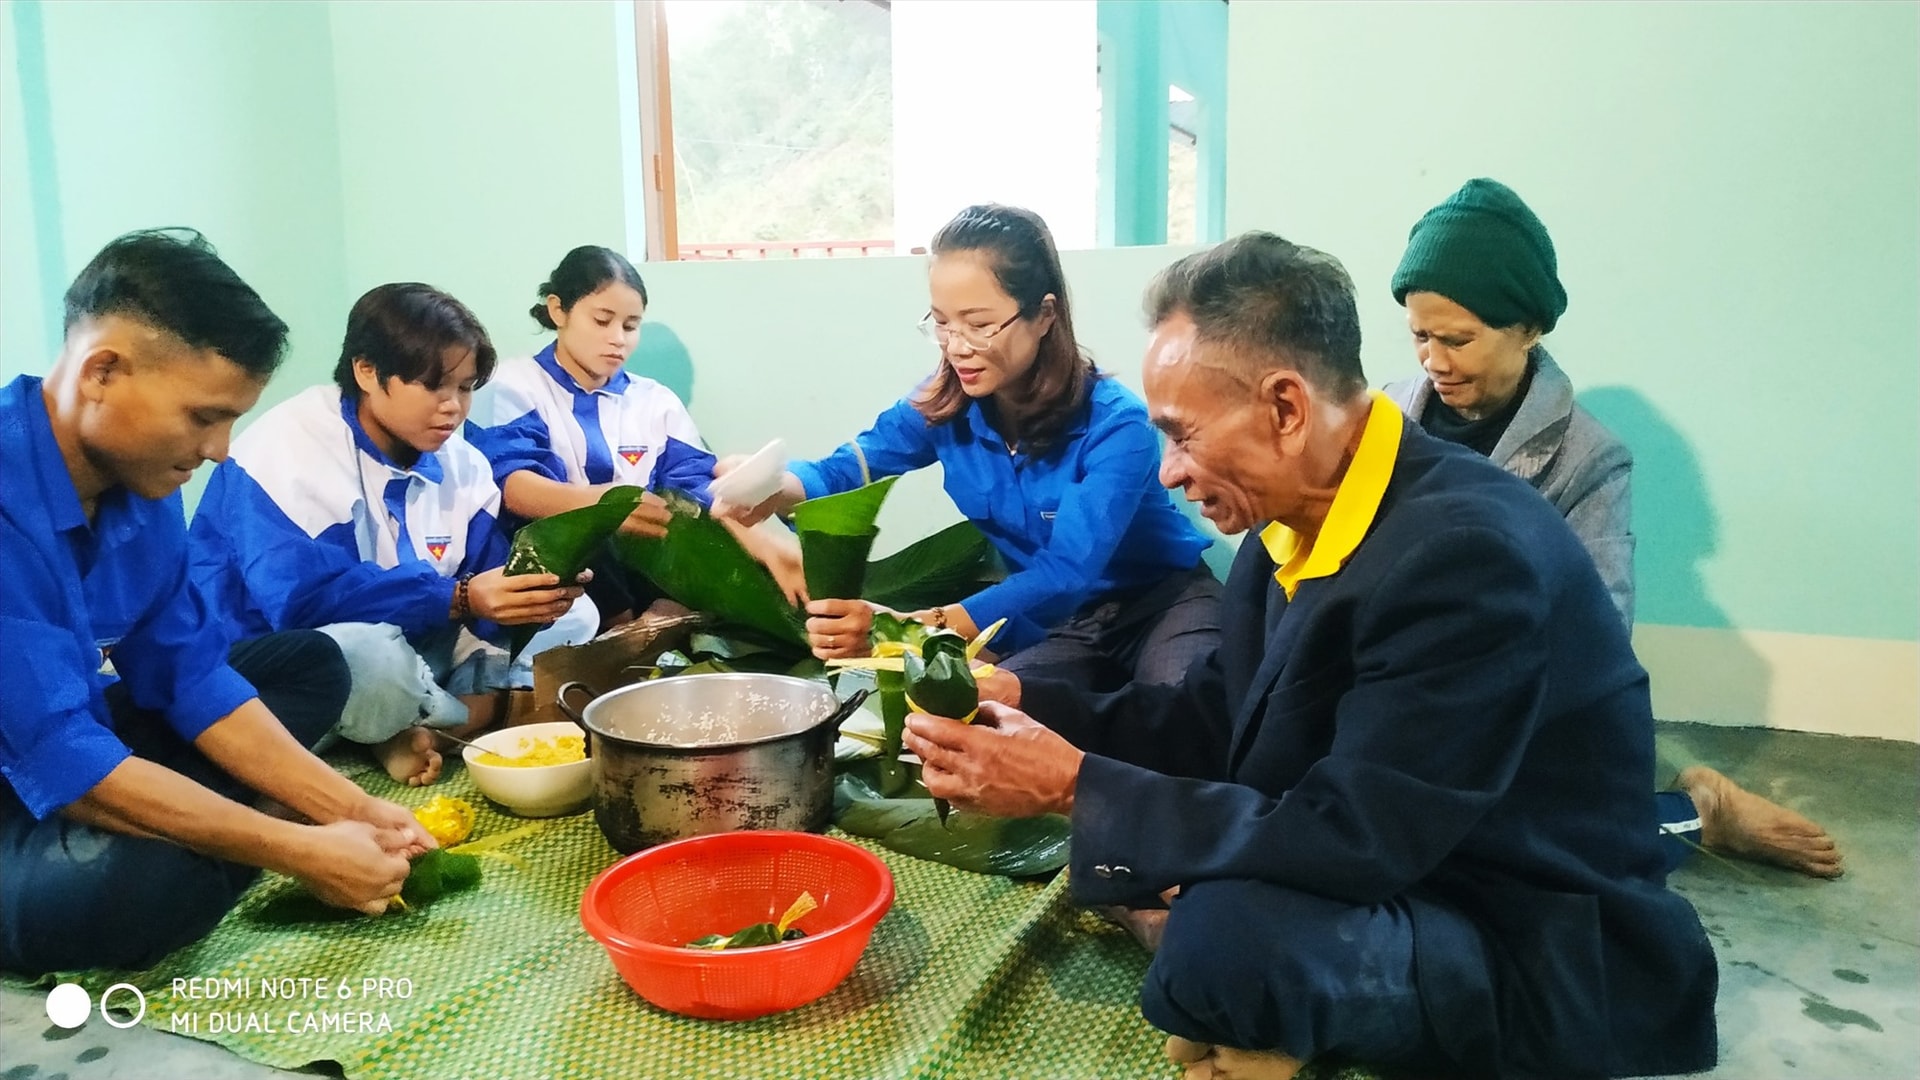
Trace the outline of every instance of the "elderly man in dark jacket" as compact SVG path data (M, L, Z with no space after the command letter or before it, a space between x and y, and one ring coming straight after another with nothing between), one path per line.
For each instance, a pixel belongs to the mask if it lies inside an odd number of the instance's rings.
M1428 437L1365 383L1351 281L1333 258L1254 232L1170 266L1148 295L1154 331L1143 374L1151 416L1169 438L1161 475L1224 531L1259 530L1241 549L1226 586L1222 646L1175 687L1139 686L1094 699L1037 679L1004 686L973 727L916 715L908 733L931 793L992 814L1071 813L1075 895L1088 904L1136 904L1178 887L1141 1006L1194 1076L1287 1076L1320 1054L1471 1076L1566 1077L1693 1072L1715 1062L1715 961L1694 911L1665 885L1648 790L1654 743L1647 678L1592 562L1558 513L1523 482L1469 450Z

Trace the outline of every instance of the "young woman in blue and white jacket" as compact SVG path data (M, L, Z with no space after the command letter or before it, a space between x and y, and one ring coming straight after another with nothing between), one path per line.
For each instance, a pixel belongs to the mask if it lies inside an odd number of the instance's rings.
M492 383L494 427L481 437L510 515L533 520L594 503L612 485L637 485L650 491L623 527L629 535L662 536L670 518L657 490L678 488L706 504L715 458L705 447L688 410L671 388L625 369L638 344L649 297L641 276L625 257L606 247L587 245L572 249L541 285L530 315L556 337L533 356L505 361ZM608 625L640 612L654 595L649 585L603 559L589 590ZM801 591L797 543L775 531L746 529L727 523L736 535L796 599Z
M530 683L530 658L544 647L587 639L599 619L578 588L551 575L505 576L502 569L511 539L499 523L501 498L488 462L463 434L474 391L493 373L496 352L479 320L455 298L421 283L379 285L353 305L332 385L309 388L269 410L245 431L213 474L190 530L195 581L238 638L297 628L334 628L341 624L387 624L396 627L442 685L467 705L472 730L489 724L500 710L499 690ZM420 785L437 779L440 762L434 737L402 715L374 748L393 778ZM337 634L356 672L391 666L354 653L382 647L377 637ZM501 626L549 624L516 659L507 657ZM355 695L386 693L356 677Z

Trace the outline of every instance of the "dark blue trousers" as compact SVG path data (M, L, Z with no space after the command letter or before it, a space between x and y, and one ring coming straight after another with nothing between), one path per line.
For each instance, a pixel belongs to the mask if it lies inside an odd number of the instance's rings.
M1180 682L1194 663L1214 650L1220 639L1220 584L1204 563L1191 570L1174 574L1154 586L1123 597L1108 597L1092 604L1049 632L1048 637L1007 657L999 666L1024 678L1041 677L1069 683L1086 692L1112 692L1129 683L1172 684Z
M210 932L259 874L257 868L217 860L168 842L95 829L58 814L36 821L7 786L0 787L0 969L32 974L100 967L141 969ZM244 642L233 649L229 661L259 691L261 699L303 745L312 745L338 721L349 690L349 672L338 648L329 637L314 631L291 631ZM134 707L117 685L107 697L119 735L136 755L157 762L237 801L252 802L254 794L172 731L163 718Z
M1691 855L1700 841L1699 814L1689 795L1682 791L1662 791L1656 793L1656 808L1661 836L1659 846L1665 865L1666 872L1670 874L1679 868Z
M1176 899L1141 992L1144 1017L1161 1030L1199 1042L1260 1051L1277 1051L1298 1059L1356 1058L1369 1064L1443 1074L1458 1070L1437 1041L1419 987L1413 922L1407 900L1363 908L1268 883L1222 879L1185 887ZM1479 932L1457 914L1458 926L1444 926L1448 912L1422 911L1423 926L1438 918L1450 943L1449 967L1479 984L1462 996L1479 999L1493 976Z

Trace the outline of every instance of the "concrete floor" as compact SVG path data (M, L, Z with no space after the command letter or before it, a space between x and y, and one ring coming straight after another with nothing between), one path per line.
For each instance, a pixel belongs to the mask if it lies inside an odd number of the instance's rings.
M1782 732L1662 723L1658 738L1664 778L1688 763L1711 764L1751 789L1793 807L1829 827L1848 855L1847 877L1830 884L1751 864L1728 864L1698 855L1673 878L1673 885L1696 905L1719 954L1721 1064L1705 1076L1735 1080L1780 1078L1904 1080L1920 1074L1920 907L1915 901L1920 868L1915 809L1920 806L1920 745ZM142 1028L117 1031L95 1019L74 1032L55 1028L46 1018L44 993L0 988L0 1080L105 1080L194 1077L198 1080L247 1080L267 1076L340 1075L325 1065L295 1074L254 1064L210 1044Z

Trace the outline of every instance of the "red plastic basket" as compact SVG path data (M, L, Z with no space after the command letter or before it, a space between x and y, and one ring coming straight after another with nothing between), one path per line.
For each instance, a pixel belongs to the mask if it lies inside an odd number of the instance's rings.
M645 1000L675 1013L707 1019L746 1020L797 1007L824 996L850 974L896 894L891 874L880 859L861 847L810 832L744 831L696 837L656 846L623 859L597 876L582 897L581 918L587 932L604 946L621 977ZM756 922L776 921L802 890L811 893L820 906L795 924L807 933L803 939L757 948L717 951L684 948L686 942L710 933L730 933Z

